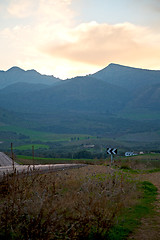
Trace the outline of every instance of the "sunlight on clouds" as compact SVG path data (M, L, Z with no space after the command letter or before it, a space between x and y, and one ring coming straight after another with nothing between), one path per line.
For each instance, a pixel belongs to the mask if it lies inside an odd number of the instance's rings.
M14 65L17 65L25 69L29 69L33 68L42 73L53 74L62 78L70 77L92 73L99 70L112 62L136 67L149 68L159 68L160 50L159 41L160 43L160 35L149 28L135 25L127 22L113 25L105 23L101 24L94 21L77 25L74 20L75 13L70 6L72 0L8 0L9 4L7 7L10 16L15 18L20 19L14 26L5 28L0 31L1 47L0 45L1 56L4 56L1 66L4 70L6 65L10 67ZM31 20L27 25L23 25L21 19L29 16Z
M7 9L10 15L12 15L17 18L25 18L31 16L29 17L34 17L36 22L34 23L38 24L39 22L46 21L51 24L52 21L68 21L72 15L74 13L70 10L69 6L71 2L71 0L22 0L9 0L9 5Z
M71 20L73 16L73 13L69 7L71 0L53 0L55 1L50 0L44 1L46 0L40 0L39 3L39 7L37 13L37 17L38 17L40 22L42 22L44 21L49 24L56 24L60 22L62 22L64 25L70 23Z
M35 69L42 74L53 75L62 79L64 79L76 76L80 76L92 73L94 73L100 69L97 65L97 67L87 64L79 63L77 66L77 63L73 62L72 63L69 61L65 59L61 59L53 58L48 56L42 55L39 53L37 53L38 58L33 54L24 60L20 60L17 62L18 66L26 70L34 68L32 67L35 66L37 67L33 69ZM42 60L43 58L43 62Z
M148 59L148 63L152 59L160 57L160 48L158 42L160 41L160 37L149 31L149 29L133 25L128 23L113 25L103 24L99 24L95 22L90 23L82 24L75 28L69 30L70 40L62 43L55 44L55 42L48 42L43 49L43 51L51 56L59 58L66 59L79 63L86 63L92 65L96 65L103 66L108 63L112 62L133 64L132 63L137 60L138 63Z
M8 10L9 13L15 17L20 18L24 18L30 16L34 11L36 6L37 0L11 0L7 10Z
M26 65L39 70L42 69L48 69L47 72L52 71L53 74L55 68L58 61L52 58L47 56L47 57L39 51L39 45L44 44L50 39L54 39L56 43L56 41L62 40L65 36L65 34L67 39L66 27L65 26L73 22L72 20L73 14L69 7L71 0L19 0L9 0L9 5L6 5L6 9L7 9L11 17L20 18L29 17L27 16L33 15L33 21L27 25L23 25L20 21L14 26L5 28L0 31L1 45L1 55L6 56L3 59L1 66L4 70L7 64L10 68L10 63L14 65L19 65L21 62L21 66L23 69L23 62L25 67ZM43 67L45 65L48 67ZM52 62L52 64L49 63Z

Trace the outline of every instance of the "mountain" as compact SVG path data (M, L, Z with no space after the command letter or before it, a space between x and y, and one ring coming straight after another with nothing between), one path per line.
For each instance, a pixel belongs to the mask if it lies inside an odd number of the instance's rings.
M22 82L17 82L15 83L10 85L5 87L5 88L2 89L2 92L3 94L6 93L6 95L11 94L16 94L20 93L22 94L31 92L35 92L43 89L49 88L50 86L46 84L41 84ZM0 90L1 92L1 88Z
M149 86L143 89L143 91L141 91L134 95L134 99L132 99L132 101L128 103L127 107L130 108L134 109L135 112L138 109L144 109L149 111L147 112L153 113L151 112L156 111L160 112L160 82L159 84L155 84L151 86Z
M98 134L102 135L107 134L111 136L127 133L141 132L150 130L155 131L159 130L160 108L160 71L138 69L114 64L110 64L109 66L94 74L82 77L77 77L63 81L59 79L54 79L54 77L42 75L33 70L27 71L17 68L12 68L6 72L0 72L0 113L2 108L8 112L8 116L12 116L15 112L14 119L17 119L17 124L25 126L30 125L31 128L59 133L77 133ZM5 118L2 117L1 123L5 122ZM8 122L11 122L12 117L8 117Z
M85 112L106 113L113 112L120 110L125 104L129 100L130 94L122 88L118 88L112 85L101 80L98 80L88 76L84 77L79 77L69 80L64 81L60 84L56 86L51 86L47 88L42 89L38 89L30 91L25 91L20 89L25 85L20 84L12 85L1 90L0 93L0 106L5 107L6 109L18 112L22 112L33 113L37 112L44 113L53 113L58 110L65 111Z
M160 71L135 68L120 65L116 64L110 64L110 65L94 74L91 75L91 76L104 81L111 84L114 84L115 86L122 87L125 89L133 91L137 91L138 89L142 89L147 87L145 86L151 86L151 85L160 83Z
M34 70L28 70L26 71L20 68L16 67L13 67L6 71L0 71L0 89L2 89L6 87L6 86L10 86L12 84L19 83L19 82L35 84L53 85L53 84L61 82L59 81L61 80L52 76L42 75L36 71Z
M3 128L3 126L12 124L13 125L20 125L27 126L28 122L28 121L25 120L21 114L6 110L6 109L0 107L0 127L2 126Z

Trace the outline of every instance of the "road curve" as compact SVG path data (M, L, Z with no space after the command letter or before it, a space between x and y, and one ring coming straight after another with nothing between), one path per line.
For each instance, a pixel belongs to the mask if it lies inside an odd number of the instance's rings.
M39 165L20 165L15 162L14 163L14 167L13 169L13 164L12 159L7 156L7 155L2 152L0 152L0 177L4 176L3 175L8 173L12 173L16 171L18 173L30 173L30 174L34 173L38 171L40 173L45 173L62 170L74 168L77 168L85 166L85 164L57 164Z
M86 165L84 164L52 164L48 165L16 165L14 169L13 170L13 166L6 166L0 167L0 176L1 178L4 174L13 173L15 170L18 173L27 173L32 174L37 172L40 173L47 173L61 170L77 168L83 167Z
M0 152L0 167L7 166L12 166L13 164L12 159L2 152ZM18 165L15 161L14 165Z

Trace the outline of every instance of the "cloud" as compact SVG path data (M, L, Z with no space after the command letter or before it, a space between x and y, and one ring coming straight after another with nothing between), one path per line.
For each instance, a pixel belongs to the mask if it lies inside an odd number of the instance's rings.
M68 35L68 39L62 39L65 41L53 42L48 42L42 49L45 53L51 56L59 58L67 59L73 61L84 63L92 65L97 65L101 66L107 63L112 62L122 62L124 63L141 62L148 59L148 63L152 58L156 58L160 57L160 48L159 43L160 39L160 35L155 34L148 29L143 27L136 26L128 23L112 25L104 24L99 24L95 22L81 24L73 29L69 30Z
M10 67L14 65L17 65L21 67L32 68L39 70L44 69L53 74L54 70L58 68L56 64L60 63L60 61L57 61L51 57L47 56L43 53L39 51L39 46L46 43L50 39L55 39L56 42L62 39L65 34L66 29L73 24L73 20L74 12L70 8L71 0L7 0L7 2L0 2L0 8L5 14L0 16L1 22L7 19L7 24L3 24L4 27L1 26L0 33L0 38L1 63L1 68L6 70L6 66ZM65 60L66 68L67 66L66 62Z
M9 0L9 5L7 6L7 10L10 15L16 18L20 18L33 17L39 21L43 21L47 19L47 22L59 20L57 21L63 20L66 18L66 14L69 19L72 14L70 9L69 6L70 5L72 0L24 0Z
M71 0L46 0L40 0L39 3L39 7L37 13L38 20L41 22L46 22L49 24L57 24L61 22L65 25L70 24L74 14L72 10L70 8Z
M17 18L24 18L28 17L33 14L36 8L37 2L38 4L37 0L31 1L33 0L10 0L10 2L7 8L8 13L13 16Z
M1 43L0 48L2 59L0 67L17 65L25 69L34 68L43 73L52 74L63 78L92 73L112 62L118 63L131 66L147 68L159 67L160 51L160 34L144 27L128 23L114 24L116 25L106 24L100 24L94 21L77 25L74 21L75 14L70 5L73 0L8 0L9 4L7 8L12 20L13 16L16 23L5 28L0 31L0 35Z

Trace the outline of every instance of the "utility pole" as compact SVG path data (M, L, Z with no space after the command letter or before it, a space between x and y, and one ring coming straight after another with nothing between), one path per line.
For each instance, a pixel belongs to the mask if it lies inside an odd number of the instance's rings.
M12 160L13 172L14 170L14 160L13 147L13 143L11 143L11 156Z
M33 170L35 168L34 157L34 146L32 146L32 151L33 163Z

